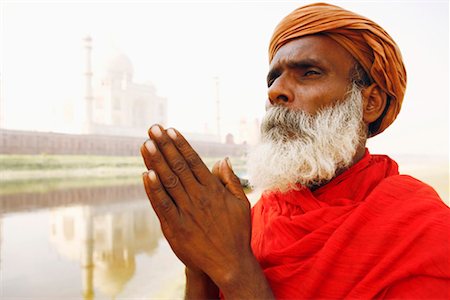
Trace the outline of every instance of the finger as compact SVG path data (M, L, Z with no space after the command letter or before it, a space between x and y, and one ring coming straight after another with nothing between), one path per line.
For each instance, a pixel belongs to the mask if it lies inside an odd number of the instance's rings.
M150 159L150 155L146 147L145 148L145 143L149 140L145 140L147 141L143 144L142 144L140 149L141 155L147 168L147 170L149 170L153 167L151 167Z
M216 162L213 166L212 170L212 174L218 178L220 177L219 170L220 162L221 162L220 160Z
M177 130L171 128L166 131L178 150L184 158L188 164L194 175L201 184L206 185L210 183L214 178L208 168L201 159L200 157L187 141Z
M165 191L153 170L148 171L150 172L144 172L142 176L146 193L149 200L154 210L160 221L163 231L166 236L170 234L171 230L169 225L173 226L178 224L178 218L179 214L176 206L169 196Z
M198 187L198 182L196 178L193 174L188 164L184 158L180 153L174 144L174 143L164 130L161 129L159 125L155 125L150 128L149 133L152 140L156 143L158 148L168 165L171 170L177 175L181 182L184 188L188 193Z
M145 144L146 151L148 152L149 163L152 167L151 168L158 176L159 181L161 182L166 192L170 195L174 202L177 206L182 205L187 202L189 202L189 198L177 175L173 172L167 163L165 159L157 147L155 143L151 140L147 140Z
M226 188L236 197L242 200L248 201L248 200L242 187L239 179L234 173L232 169L231 163L228 157L226 158L220 162L219 169L219 178Z
M221 161L217 161L214 165L212 169L212 174L218 178L220 179L220 176L219 169ZM241 187L244 188L244 189L249 187L249 184L247 179L243 179L238 177L238 178L240 182Z

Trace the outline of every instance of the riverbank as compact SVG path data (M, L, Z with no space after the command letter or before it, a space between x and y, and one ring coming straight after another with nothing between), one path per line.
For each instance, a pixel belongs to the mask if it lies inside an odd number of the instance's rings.
M142 173L146 169L140 156L108 156L86 155L2 155L0 157L0 195L22 193L46 192L59 189L83 187L128 185L140 182ZM435 188L444 201L449 205L449 169L448 160L417 157L400 156L395 158L400 166L400 173L411 175ZM245 160L241 157L230 157L234 171L239 175L245 174ZM203 157L205 164L210 168L223 157Z
M107 186L128 185L140 182L140 176L146 169L141 158L137 156L105 156L83 155L0 155L0 195L20 193L31 193L38 192L43 193L58 189L81 187L100 186ZM244 168L244 161L240 158L230 158L233 164L238 172ZM205 157L203 160L210 169L215 162L223 158Z

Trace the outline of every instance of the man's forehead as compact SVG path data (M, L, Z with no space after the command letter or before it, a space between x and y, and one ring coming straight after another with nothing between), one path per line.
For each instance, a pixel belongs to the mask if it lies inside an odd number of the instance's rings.
M332 39L322 34L318 34L316 35L310 35L295 39L282 46L276 53L270 65L272 67L285 64L287 65L291 63L300 61L314 65L327 65L336 63L336 61L342 61L343 60L354 64L355 61L351 54L339 44Z

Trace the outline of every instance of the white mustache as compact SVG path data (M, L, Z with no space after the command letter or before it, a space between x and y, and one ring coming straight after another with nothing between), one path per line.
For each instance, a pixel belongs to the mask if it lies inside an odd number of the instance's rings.
M302 130L300 127L304 122L311 123L312 116L304 112L300 111L295 111L291 109L281 106L274 106L267 111L265 116L262 121L261 127L261 131L262 135L270 139L275 137L266 135L270 135L271 130L290 132L290 133L295 135L295 137L302 134Z

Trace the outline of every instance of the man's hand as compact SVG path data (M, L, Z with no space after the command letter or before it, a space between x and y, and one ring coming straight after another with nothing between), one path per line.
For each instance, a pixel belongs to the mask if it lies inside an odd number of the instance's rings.
M250 218L250 204L241 188L236 188L239 181L225 160L215 167L215 173L218 177L214 176L203 163L198 155L181 135L173 129L164 130L155 124L149 131L150 138L140 149L149 172L143 175L145 188L151 203L161 223L163 233L177 256L189 269L202 271L209 275L224 293L226 297L236 295L245 296L244 289L250 295L254 296L261 291L252 292L247 290L253 286L247 282L254 279L256 289L261 290L261 285L267 285L261 270L251 251L250 242L251 231Z

